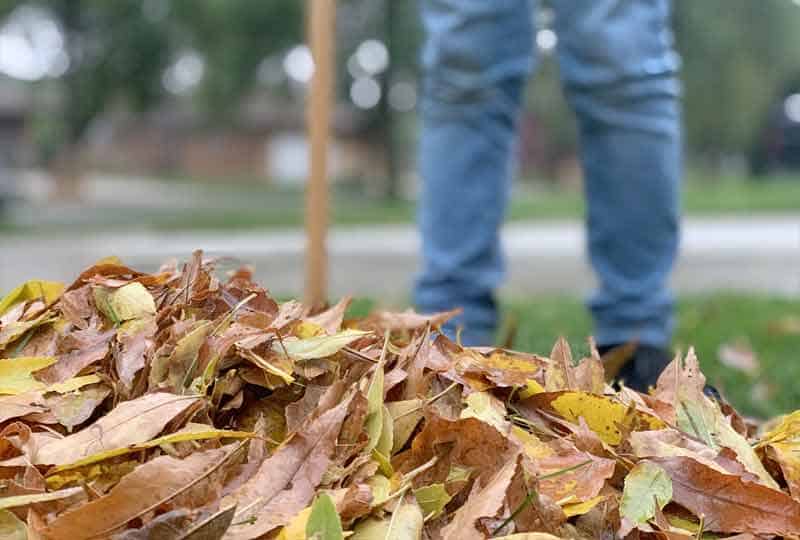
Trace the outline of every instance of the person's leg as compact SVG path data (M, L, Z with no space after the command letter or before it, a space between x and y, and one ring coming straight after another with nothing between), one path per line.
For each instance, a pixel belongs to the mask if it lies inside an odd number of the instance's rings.
M414 298L419 310L429 312L462 307L463 313L448 330L452 331L455 325L463 325L462 341L466 344L490 345L499 319L493 293L502 280L504 269L499 234L506 207L511 175L511 156L516 134L516 120L522 102L524 87L532 65L532 17L528 0L421 0L423 22L427 35L422 57L423 73L419 165L422 182L418 218L422 241L422 270L415 285Z
M600 346L636 342L656 348L667 348L672 335L673 299L667 284L678 252L682 150L678 71L680 61L672 46L669 0L558 0L555 4L559 62L565 91L578 119L588 204L588 244L590 260L598 276L599 288L589 302L595 325L596 338Z

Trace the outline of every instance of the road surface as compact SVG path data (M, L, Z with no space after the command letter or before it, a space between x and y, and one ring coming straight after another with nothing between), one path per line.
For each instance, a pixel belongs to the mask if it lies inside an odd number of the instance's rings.
M303 287L303 231L198 231L174 233L140 230L84 234L0 236L0 291L7 290L25 279L34 278L70 280L95 260L112 254L120 257L131 266L151 271L170 256L184 259L195 249L202 248L210 255L232 257L255 266L258 281L277 294L298 294ZM682 253L674 277L674 286L682 294L730 290L756 291L800 298L800 216L772 216L761 217L691 218L684 222ZM333 296L348 294L377 297L390 302L404 303L418 265L419 239L412 225L344 228L333 230L329 239L331 291ZM548 293L583 294L593 287L593 279L584 254L585 236L581 222L514 222L504 229L503 240L508 256L509 279L504 292L515 296Z

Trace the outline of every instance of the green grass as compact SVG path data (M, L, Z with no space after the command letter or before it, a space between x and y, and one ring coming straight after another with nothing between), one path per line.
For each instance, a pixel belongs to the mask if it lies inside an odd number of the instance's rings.
M724 294L711 296L682 298L678 304L676 333L673 345L685 352L690 345L695 347L703 370L711 384L715 385L743 413L765 418L800 408L800 335L776 331L775 326L790 317L800 317L800 302L769 297L734 294ZM525 351L548 354L556 338L563 335L571 342L575 356L588 353L586 338L591 334L591 321L581 302L575 298L547 296L525 301L514 300L505 304L506 314L516 320L518 325L514 348ZM731 343L742 339L754 349L760 364L760 371L752 376L725 366L718 359L719 344ZM361 300L353 308L354 313L365 314L373 305L371 301Z
M48 211L32 210L34 220L41 214L46 217L33 226L0 221L0 232L15 233L31 233L69 230L82 231L106 229L153 228L163 230L195 230L202 229L235 230L262 228L301 227L304 219L303 192L299 189L283 189L257 182L212 183L205 181L192 184L192 189L202 193L201 202L197 207L176 209L122 208L92 208L80 209L56 218L48 217ZM708 215L795 212L800 206L800 177L783 177L760 181L749 181L736 177L711 177L694 174L688 178L683 198L686 215ZM335 225L348 226L367 224L401 224L414 222L415 203L404 200L392 201L369 196L354 187L336 186L331 193L331 220ZM576 219L583 216L585 204L582 194L576 190L548 188L546 184L524 183L512 199L509 210L509 220L562 219Z

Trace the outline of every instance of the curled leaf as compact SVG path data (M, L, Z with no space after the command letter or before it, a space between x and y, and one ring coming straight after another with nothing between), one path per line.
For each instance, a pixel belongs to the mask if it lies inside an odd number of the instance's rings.
M296 360L310 360L327 357L336 353L348 345L365 336L370 334L370 332L351 329L347 329L330 336L324 335L311 337L305 339L276 341L272 343L272 348L275 352L283 353Z
M49 366L55 363L56 359L51 356L44 356L40 357L24 357L0 359L0 394L13 395L21 394L35 390L41 390L47 386L33 377L33 373Z

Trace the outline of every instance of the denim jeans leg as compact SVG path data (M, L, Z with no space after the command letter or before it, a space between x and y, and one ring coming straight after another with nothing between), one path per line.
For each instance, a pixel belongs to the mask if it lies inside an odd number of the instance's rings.
M428 312L460 307L464 311L447 330L452 332L457 324L463 327L462 342L469 345L490 345L499 319L494 293L503 278L504 266L499 234L506 207L511 178L511 156L516 134L516 121L533 61L531 7L528 0L421 0L426 39L422 57L423 77L421 108L421 139L419 149L419 167L422 181L418 219L422 240L422 268L415 285L414 299L419 311Z
M578 118L588 206L587 224L590 261L597 275L599 288L589 301L598 343L606 345L634 341L660 347L670 343L673 321L673 300L668 281L677 255L679 240L680 190L682 171L682 138L677 73L680 61L672 46L669 0L560 0L555 3L559 61L566 94Z

